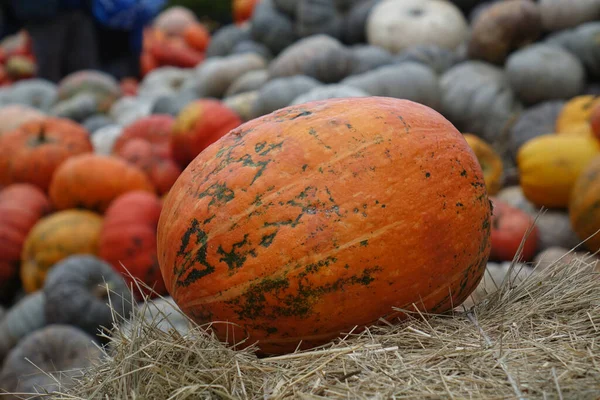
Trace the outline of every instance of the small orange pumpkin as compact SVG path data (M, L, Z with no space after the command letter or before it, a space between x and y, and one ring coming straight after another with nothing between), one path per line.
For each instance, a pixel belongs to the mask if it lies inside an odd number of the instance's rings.
M126 126L117 140L116 140L112 150L113 154L118 154L122 148L129 140L136 139L141 139L146 141L160 149L166 156L170 154L170 134L175 120L172 116L168 115L157 114L141 118Z
M367 97L318 101L284 108L241 125L204 150L184 171L165 199L158 227L158 256L166 287L181 309L198 323L228 321L233 324L213 324L217 337L237 343L248 338L242 346L257 343L263 353L281 353L318 345L354 328L376 323L382 317L390 320L405 315L392 307L443 312L461 303L475 289L485 269L490 249L490 208L481 167L460 132L439 113L418 103L393 98Z
M183 167L187 166L198 154L211 144L227 133L241 124L241 119L235 112L224 105L221 101L212 99L202 99L193 102L186 106L179 114L173 127L171 137L171 146L174 159Z
M573 187L570 198L569 211L570 220L574 231L581 240L585 240L589 238L584 244L590 251L595 252L600 250L600 234L590 237L600 229L600 156L597 156L589 163L578 177Z
M208 30L202 24L198 23L193 23L186 27L183 32L183 37L186 43L192 48L200 52L204 52L208 46L210 42L210 34Z
M56 171L50 185L49 192L52 203L56 209L61 210L80 207L99 212L104 212L108 207L111 201L126 192L136 190L155 191L154 187L144 172L140 169L115 156L106 156L94 154L86 154L73 157L63 163Z
M13 183L21 182L34 184L46 192L54 172L61 163L70 157L75 155L92 152L93 148L87 130L80 125L67 119L49 117L44 119L31 121L24 124L16 130L0 137L0 185L7 185Z
M157 259L156 246L156 232L162 205L161 200L154 194L142 191L133 191L122 195L115 200L106 211L104 222L99 241L99 256L108 262L123 275L138 296L140 295L136 284L132 282L131 275L140 280L153 289L157 293L163 295L166 291ZM150 291L142 290L147 295L151 295Z
M600 143L591 136L547 134L539 136L528 141L520 148L516 158L519 171L520 183L526 198L537 206L544 206L550 208L564 208L568 206L570 194L576 179L590 161L600 153Z
M591 128L589 124L591 113L595 105L600 104L600 98L592 95L584 95L575 97L567 102L563 107L556 120L556 133L569 133L589 135L591 132Z
M482 168L487 189L489 195L494 195L498 193L502 186L503 182L503 163L501 158L493 148L486 142L482 139L472 134L464 134L463 136L475 154Z
M91 254L96 255L98 250L98 243L103 221L101 216L90 211L82 210L65 210L50 215L39 220L33 227L29 233L24 244L21 256L21 266L20 275L25 291L30 293L42 288L46 276L51 267L59 261L73 254Z

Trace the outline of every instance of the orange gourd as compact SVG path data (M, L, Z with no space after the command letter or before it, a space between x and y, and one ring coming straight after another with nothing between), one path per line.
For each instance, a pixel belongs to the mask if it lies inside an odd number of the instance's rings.
M472 134L464 134L465 139L475 154L482 168L487 189L489 195L494 195L498 193L502 186L504 169L502 160L499 154L486 142L482 139Z
M436 111L411 101L379 97L326 100L288 107L248 122L228 133L194 159L166 196L158 227L158 257L167 290L184 312L198 323L226 321L234 324L213 324L217 337L245 346L257 342L262 353L282 353L318 345L354 328L405 315L391 308L418 309L436 313L447 311L467 298L483 276L490 249L490 206L480 165L460 132Z
M582 241L587 240L584 244L590 251L595 252L600 250L600 234L595 234L600 228L600 156L597 156L589 163L578 177L571 192L569 207L569 215L573 229L577 235Z

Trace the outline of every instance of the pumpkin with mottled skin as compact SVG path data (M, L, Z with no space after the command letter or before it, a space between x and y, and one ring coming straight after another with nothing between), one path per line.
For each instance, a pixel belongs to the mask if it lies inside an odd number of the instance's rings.
M7 185L20 182L33 184L47 192L53 173L67 159L75 155L92 152L93 148L87 132L81 125L66 119L48 117L42 120L33 121L26 123L16 130L0 137L0 185Z
M165 289L156 254L156 232L162 205L160 198L151 193L140 191L127 193L117 198L106 211L104 223L100 236L99 249L99 257L111 264L115 270L119 271L134 290L139 295L137 284L133 282L132 276L140 280L151 288L158 294L165 294ZM144 294L154 297L154 293L141 289Z
M107 156L92 154L86 154L71 158L62 164L54 174L49 190L51 201L56 209L61 210L72 208L83 208L99 212L104 212L112 201L120 195L129 191L138 190L143 190L154 193L155 189L148 177L140 168L114 156Z
M167 289L184 312L200 324L215 321L228 321L238 325L214 323L218 338L239 341L249 337L242 347L256 342L263 353L292 352L301 342L302 349L323 343L355 327L376 323L382 316L390 321L405 314L391 310L394 306L442 313L461 303L477 285L483 273L490 250L490 208L482 171L473 152L457 129L436 111L412 101L378 97L324 100L287 107L243 124L203 151L182 174L165 200L158 227L158 257Z
M103 220L100 215L86 210L65 210L50 215L39 220L30 231L28 235L22 250L20 275L25 291L29 293L38 290L42 287L48 272L56 263L73 254L97 254L99 238Z

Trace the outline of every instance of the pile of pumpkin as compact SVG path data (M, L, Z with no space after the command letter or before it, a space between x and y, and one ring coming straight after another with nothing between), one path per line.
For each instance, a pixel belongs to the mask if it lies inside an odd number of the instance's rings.
M488 192L493 195L492 262L510 262L528 231L521 253L522 261L554 261L600 228L597 206L600 202L600 105L597 80L600 75L600 8L595 1L507 0L503 1L379 0L261 0L248 21L223 27L212 36L194 19L166 11L146 33L143 79L140 83L122 82L96 71L79 71L56 85L39 79L23 80L0 89L0 257L0 279L5 305L15 305L0 322L0 358L19 342L39 349L39 340L63 337L52 330L56 324L78 329L77 334L95 335L100 327L111 327L110 310L105 306L107 292L97 289L105 280L117 295L112 301L126 315L133 305L127 294L132 284L136 298L151 291L133 285L132 276L165 295L156 252L156 231L163 198L188 164L209 145L242 123L295 103L338 97L387 96L412 100L433 108L450 120L464 134L483 167ZM490 263L488 270L496 279L505 275L508 265ZM586 242L582 249L599 250L599 237ZM528 232L541 206L551 209L538 217L537 227ZM54 326L46 337L29 334L50 325Z

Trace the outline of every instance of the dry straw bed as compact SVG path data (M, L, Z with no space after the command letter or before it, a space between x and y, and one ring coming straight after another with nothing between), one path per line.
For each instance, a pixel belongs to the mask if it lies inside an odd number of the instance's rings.
M159 321L144 322L142 318L134 318L138 333L129 339L118 332L113 336L112 350L102 364L87 373L78 386L55 398L64 399L275 399L286 398L309 399L388 399L392 398L447 399L514 399L600 399L600 280L593 266L580 259L567 265L556 264L529 277L519 284L504 282L500 290L470 310L456 311L451 315L426 318L417 314L408 321L375 327L359 334L351 334L331 345L315 350L268 358L258 358L250 351L235 351L223 345L199 327L184 338L174 331L166 333L155 327Z

